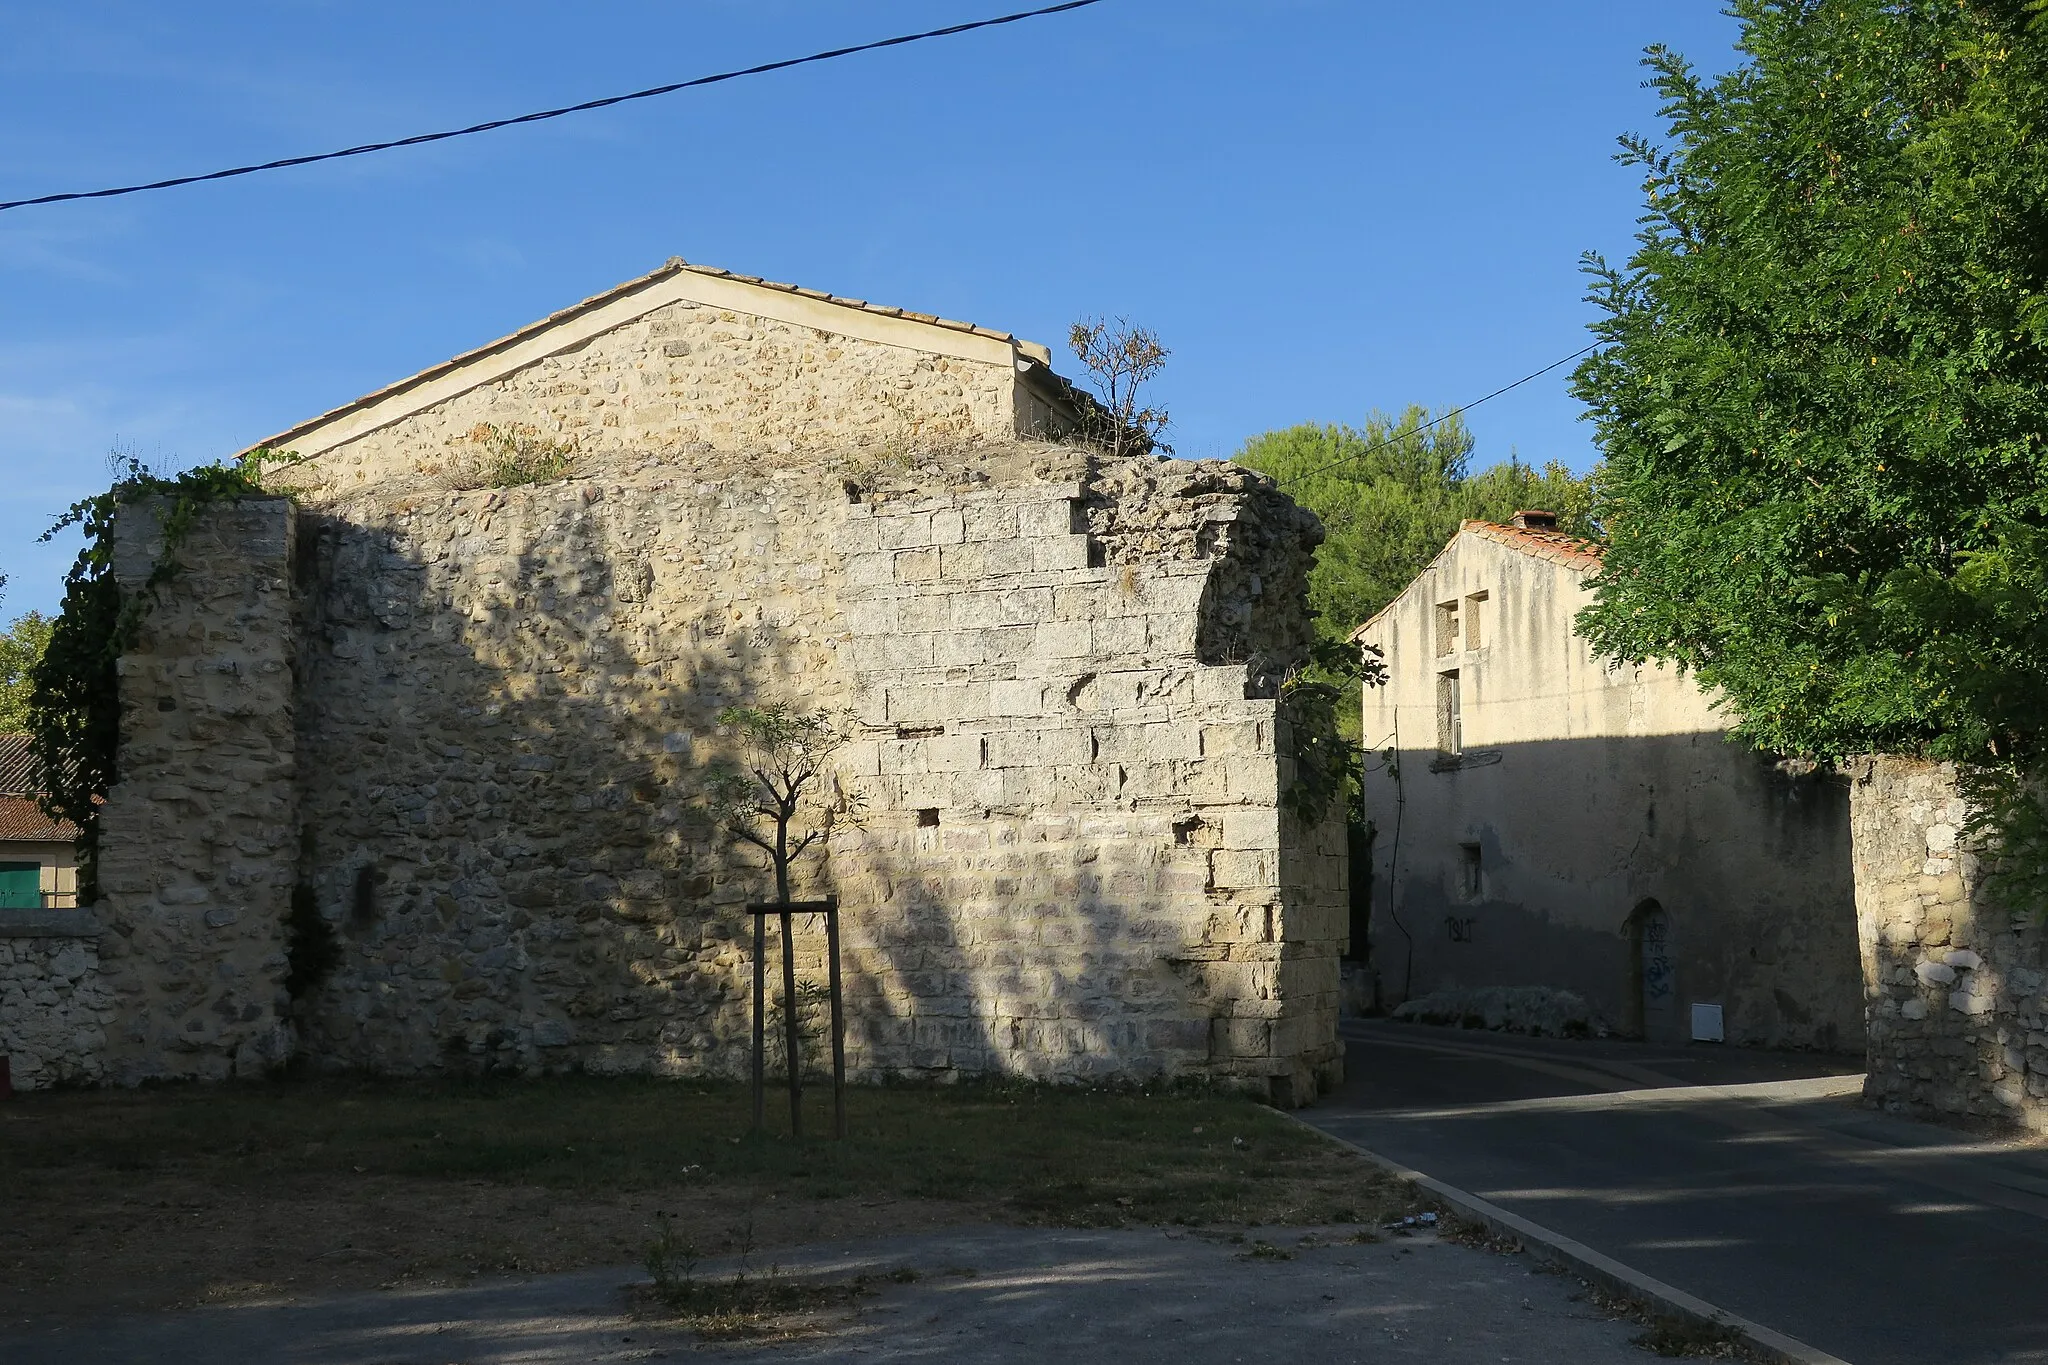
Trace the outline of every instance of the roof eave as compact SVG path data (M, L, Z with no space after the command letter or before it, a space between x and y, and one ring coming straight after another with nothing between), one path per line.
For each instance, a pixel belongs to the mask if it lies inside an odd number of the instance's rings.
M1459 537L1470 534L1493 544L1582 573L1596 571L1603 561L1600 547L1591 542L1560 536L1581 548L1543 547L1530 543L1524 529L1476 519L1466 519L1438 553L1389 604L1349 634L1348 639L1355 644L1363 644L1367 635L1405 599L1415 586L1457 544Z

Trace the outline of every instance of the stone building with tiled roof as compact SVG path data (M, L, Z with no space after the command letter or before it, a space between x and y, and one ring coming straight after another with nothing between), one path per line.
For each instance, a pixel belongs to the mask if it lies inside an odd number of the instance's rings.
M1734 721L1689 678L1662 666L1617 665L1597 657L1573 626L1601 547L1560 532L1549 513L1525 512L1508 525L1468 520L1428 568L1352 638L1384 656L1389 682L1363 695L1365 746L1397 760L1373 765L1365 796L1373 833L1369 908L1353 922L1353 954L1367 958L1387 1004L1450 990L1533 985L1573 991L1615 1030L1669 1040L1702 1037L1769 1046L1861 1047L1863 1024L1846 790L1817 775L1777 764L1726 737Z

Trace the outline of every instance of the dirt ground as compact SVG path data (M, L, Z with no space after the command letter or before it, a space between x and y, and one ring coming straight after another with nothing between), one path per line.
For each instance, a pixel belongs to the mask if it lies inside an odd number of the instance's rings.
M582 1079L497 1086L313 1084L30 1095L0 1106L0 1321L16 1324L90 1314L276 1300L323 1291L462 1285L480 1277L639 1263L666 1217L702 1256L926 1233L990 1222L1082 1227L1369 1221L1415 1205L1413 1192L1259 1105L1230 1097L1009 1090L876 1090L855 1095L853 1141L745 1136L744 1097L736 1090Z
M557 1271L637 1261L655 1232L657 1210L696 1230L707 1254L736 1250L748 1225L759 1249L932 1231L998 1218L993 1206L895 1197L818 1199L674 1186L605 1197L527 1186L366 1175L342 1183L324 1174L268 1182L259 1190L225 1187L188 1176L158 1175L113 1184L97 1173L61 1172L34 1189L11 1188L0 1200L0 1317L8 1321L266 1299L315 1291L456 1285L479 1275Z

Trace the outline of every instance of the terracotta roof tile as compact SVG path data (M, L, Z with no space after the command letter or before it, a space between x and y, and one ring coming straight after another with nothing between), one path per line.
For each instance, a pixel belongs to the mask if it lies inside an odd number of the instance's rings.
M30 736L22 733L0 733L0 795L33 795L37 792L36 769L30 750Z
M1479 520L1465 520L1461 526L1461 532L1474 534L1536 557L1584 570L1598 569L1602 561L1603 549L1596 543L1557 531L1522 528Z
M70 822L53 820L42 812L36 804L38 770L30 751L30 735L18 733L0 733L0 840L71 841L77 837L77 829Z
M0 841L72 842L77 838L77 830L70 822L53 820L41 811L32 797L8 795L0 795Z

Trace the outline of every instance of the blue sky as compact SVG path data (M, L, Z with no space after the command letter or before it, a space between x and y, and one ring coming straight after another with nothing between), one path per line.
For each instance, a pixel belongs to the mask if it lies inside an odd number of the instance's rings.
M1656 127L1639 51L1661 40L1713 70L1734 62L1735 27L1712 0L1443 0L1426 5L1337 0L1112 0L1093 9L445 144L150 195L0 213L0 569L10 580L1 613L54 608L75 541L39 547L34 538L68 502L104 487L114 447L168 468L204 462L653 267L670 255L995 326L1057 346L1078 315L1123 315L1156 329L1175 353L1159 387L1182 455L1225 458L1250 434L1301 421L1360 422L1371 409L1463 403L1586 344L1580 251L1626 253L1638 202L1635 178L1611 161L1616 134ZM0 0L0 199L147 179L412 134L1025 7L1014 0L595 0L572 6L528 0L286 0L198 5ZM1482 463L1509 455L1587 467L1595 454L1561 371L1472 413Z

